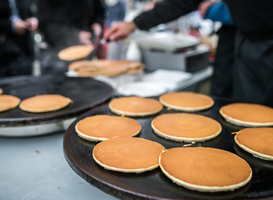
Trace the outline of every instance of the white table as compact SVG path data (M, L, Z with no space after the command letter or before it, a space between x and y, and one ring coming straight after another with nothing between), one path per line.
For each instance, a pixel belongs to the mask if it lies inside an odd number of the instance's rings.
M0 199L5 200L85 200L89 199L94 200L111 200L116 198L107 194L92 186L74 172L70 167L66 161L63 154L63 140L64 132L60 132L47 135L33 137L17 138L0 137Z

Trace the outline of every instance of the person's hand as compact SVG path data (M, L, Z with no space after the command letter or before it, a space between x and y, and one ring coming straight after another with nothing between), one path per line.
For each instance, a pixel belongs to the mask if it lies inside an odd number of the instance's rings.
M102 33L102 28L100 24L96 23L95 23L91 26L91 30L98 36L100 36Z
M35 17L29 17L31 18L27 18L25 21L27 24L27 28L29 31L33 31L37 30L38 26L38 19Z
M89 45L93 45L93 43L91 41L92 33L87 31L80 31L79 34L79 40L81 44Z
M214 2L212 1L206 1L199 4L199 9L198 9L200 13L200 15L201 15L203 19L205 19L207 10Z
M132 32L136 30L136 25L132 22L118 22L114 24L110 29L106 31L104 38L108 38L112 41L118 41L127 38Z
M19 35L24 35L26 31L28 23L20 19L17 19L17 20L13 22L14 30L15 33Z

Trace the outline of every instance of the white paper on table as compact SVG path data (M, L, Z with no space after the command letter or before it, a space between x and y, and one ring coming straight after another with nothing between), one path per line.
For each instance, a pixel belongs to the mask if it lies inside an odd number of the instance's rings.
M154 72L147 74L144 75L142 81L146 82L150 82L165 88L170 91L174 90L180 85L185 81L191 78L193 76L189 73L185 72L176 70L171 70L159 69Z

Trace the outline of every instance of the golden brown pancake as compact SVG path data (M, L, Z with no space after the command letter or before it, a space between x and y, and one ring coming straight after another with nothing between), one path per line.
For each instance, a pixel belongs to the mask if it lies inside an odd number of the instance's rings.
M40 95L32 97L29 98L22 101L19 106L22 110L29 112L38 113L55 111L61 109L65 107L72 102L72 100L68 98L61 95L53 94L47 94L45 95Z
M130 97L123 97L114 99L109 103L109 107L112 112L119 115L134 116L146 116L150 115L155 114L161 111L163 107L161 103L158 101L154 99L150 98L147 98L132 96Z
M62 50L58 53L58 57L62 60L70 61L79 59L84 58L90 54L92 52L93 48L92 46L88 45L75 45L77 46L72 46Z
M273 128L246 128L241 130L240 130L234 138L237 145L254 156L262 159L269 160L273 160Z
M128 70L128 65L120 65L112 66L110 65L106 67L101 67L100 72L100 74L105 76L112 77L122 74L126 73L129 69Z
M233 103L222 107L221 106L220 113L228 122L238 125L247 126L272 126L273 124L273 109L267 106L257 104L247 103Z
M170 114L165 114L157 116L152 122L151 125L155 133L156 133L160 136L170 140L190 142L197 141L203 141L208 140L214 138L219 135L222 129L220 124L216 121L208 117L203 116L195 114L177 113L168 113Z
M0 112L2 112L8 110L9 110L18 106L21 100L18 98L14 96L10 95L0 95Z
M3 92L3 91L0 87L0 96Z
M162 104L168 108L176 110L187 111L196 111L203 110L209 108L213 106L214 102L212 98L206 95L194 93L192 92L170 92L172 93L168 93L161 95L159 100Z
M140 132L141 128L141 126L139 122L133 119L125 117L115 116L101 115L98 115L94 116L88 117L79 121L76 125L76 131L80 137L81 137L87 140L94 141L102 141L116 136L127 137L131 137L136 135Z
M114 137L99 143L94 147L93 152L93 157L96 162L100 165L106 169L116 171L128 173L139 173L147 171L152 170L158 167L159 163L158 163L160 153L165 149L161 144L145 139L141 138L127 137Z
M141 72L143 70L144 66L142 63L129 61L125 60L93 60L89 61L76 61L70 64L68 68L70 70L71 70L75 71L78 75L79 76L91 76L102 75L110 77L118 76L118 75L126 73L132 74Z
M174 182L189 189L205 192L212 192L234 190L247 184L251 179L252 175L252 171L247 162L238 156L230 152L214 148L198 147L182 147L169 149L162 153L159 161L160 167L164 174Z
M93 65L94 61L90 60L78 60L80 61L75 61L71 63L68 67L69 70L72 70L77 71L82 69L89 70L94 70L94 69L98 70L98 66L94 64Z
M138 62L130 62L129 65L129 70L126 72L129 74L133 74L140 73L142 70L143 72L144 66L142 63Z

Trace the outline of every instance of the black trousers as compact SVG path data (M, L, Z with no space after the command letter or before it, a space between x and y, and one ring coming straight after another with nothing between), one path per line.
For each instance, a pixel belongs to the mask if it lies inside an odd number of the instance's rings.
M257 103L273 107L273 38L267 38L262 36L255 38L251 38L247 37L238 31L236 34L235 43L234 65L233 70L233 92L232 96L235 100L240 101L253 103Z
M214 65L214 72L212 77L211 94L212 96L216 96L226 98L230 98L232 97L233 89L233 68L234 60L235 38L236 30L234 27L230 26L222 26L220 30L218 31L219 39L217 48L216 53Z

